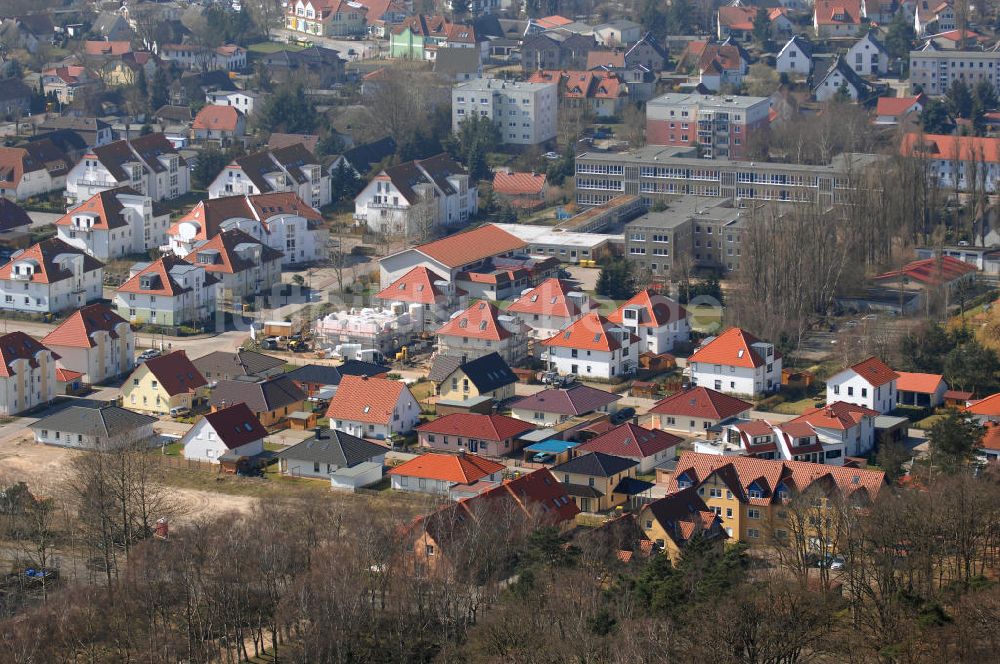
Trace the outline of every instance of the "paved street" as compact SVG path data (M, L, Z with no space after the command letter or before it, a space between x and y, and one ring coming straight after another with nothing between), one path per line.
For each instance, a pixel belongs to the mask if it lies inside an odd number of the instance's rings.
M42 226L52 224L63 215L56 213L34 211L30 211L26 213L32 221L31 228L36 229Z
M354 61L360 59L370 59L378 56L380 49L380 43L376 41L367 41L339 40L317 35L309 35L308 40L316 45L337 50L342 58L349 61ZM295 40L301 39L305 36L301 33L291 31L284 28L278 28L272 32L276 40L286 40L290 37ZM350 54L353 49L354 55Z

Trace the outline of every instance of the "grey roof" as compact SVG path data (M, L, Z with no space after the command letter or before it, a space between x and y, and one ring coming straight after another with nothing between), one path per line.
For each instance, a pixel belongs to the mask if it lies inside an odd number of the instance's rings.
M477 49L451 47L438 49L433 70L437 73L451 75L466 73L475 73L481 70L480 53Z
M460 357L449 355L437 355L433 360L427 377L430 381L438 383L446 379L462 365L462 361Z
M805 38L799 35L792 36L781 50L783 51L787 48L789 44L794 43L797 47L806 57L811 59L813 56L813 44Z
M556 466L551 469L554 474L563 473L578 474L597 477L611 477L639 464L636 460L610 455L600 452L592 452L572 459Z
M262 374L270 370L281 367L285 364L284 360L252 351L240 350L234 353L222 351L214 351L193 361L194 366L204 375L228 375L232 376L241 375L246 376Z
M460 367L480 393L489 392L517 382L517 377L508 365L498 353L494 352L465 363Z
M325 385L339 385L342 375L337 367L325 365L307 364L290 371L284 374L296 382Z
M320 429L311 437L278 453L277 457L282 459L324 463L344 467L350 467L369 461L374 457L384 455L388 448L335 429Z
M105 405L100 402L80 399L73 404L31 425L31 429L42 429L94 436L109 437L123 435L157 421L157 418L144 415L113 405Z
M512 404L512 408L521 409L527 409L544 412L575 416L592 412L622 398L622 396L578 383L566 388L550 388L523 398Z
M572 483L563 483L563 486L567 494L573 496L591 498L599 498L604 496L604 493L593 487Z
M254 381L246 378L234 380L220 380L212 391L210 401L213 406L220 406L224 403L229 404L244 403L255 413L268 412L306 400L306 395L286 374L259 381Z
M820 88L825 80L835 71L839 71L844 78L857 92L859 96L871 91L872 86L848 65L842 56L837 56L823 75L817 79L817 84L813 87L814 92Z
M371 377L390 372L390 367L366 361L353 360L347 360L338 367L337 367L342 375L359 376L366 376Z

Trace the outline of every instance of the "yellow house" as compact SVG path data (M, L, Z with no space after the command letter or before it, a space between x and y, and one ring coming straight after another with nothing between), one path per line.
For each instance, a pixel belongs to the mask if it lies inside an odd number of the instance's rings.
M789 537L789 511L795 497L805 493L815 494L810 507L823 512L834 502L863 507L873 503L885 481L882 471L804 462L775 460L684 452L667 484L668 493L693 488L708 508L720 518L725 532L730 538L753 545L770 544Z
M598 452L592 452L574 458L551 469L553 474L566 488L566 492L573 497L582 512L603 512L626 504L631 496L653 485L634 479L638 462L634 460Z
M435 359L436 366L432 368L429 378L436 383L439 396L443 399L460 401L480 397L491 397L496 403L514 397L514 387L518 378L499 354L494 352L461 364L460 358L442 355Z
M174 408L186 408L191 409L205 402L208 395L208 387L207 382L190 361L182 349L147 361L136 368L122 387L123 405L130 409L148 413L167 414Z
M647 538L676 564L679 559L685 544L697 534L721 545L727 538L721 519L714 511L708 507L698 494L696 488L692 486L643 506L638 514L638 521Z

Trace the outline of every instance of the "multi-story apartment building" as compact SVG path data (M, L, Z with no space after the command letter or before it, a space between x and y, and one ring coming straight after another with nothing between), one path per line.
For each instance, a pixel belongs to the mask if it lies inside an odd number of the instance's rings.
M646 108L647 126L647 142L652 145L692 147L700 146L701 154L707 158L741 158L746 155L751 140L755 133L768 126L770 100L766 97L738 96L722 96L694 94L669 93L649 101Z
M700 196L730 198L738 206L744 206L746 201L768 201L817 204L824 208L840 202L849 187L852 173L861 173L879 160L876 155L846 153L835 156L829 165L811 165L699 159L693 149L648 146L628 153L600 152L586 152L576 157L576 176L577 204L589 206L601 205L622 194L640 195L646 205L651 205L655 201L668 201L679 195L692 194Z
M17 147L0 147L0 196L19 201L63 189L66 185L66 178L72 162L49 138L25 143Z
M621 305L618 309L608 316L608 321L622 326L640 339L639 351L659 354L671 352L678 343L687 343L690 339L690 325L686 309L673 300L647 290L643 290Z
M51 350L23 332L17 331L0 336L0 415L7 416L19 413L49 402L56 396L56 358Z
M934 96L945 95L954 81L961 80L971 87L982 81L988 81L1000 92L1000 51L939 50L931 40L919 50L910 52L909 78L911 87L919 85L924 93Z
M464 120L475 115L488 118L498 125L503 143L518 145L538 145L554 139L557 133L558 87L555 82L520 82L481 78L457 84L452 91L452 119L453 131L457 131Z
M625 326L612 323L606 318L594 312L590 312L550 338L542 342L544 347L543 356L549 368L563 374L608 380L625 375L638 366L638 357L640 352L640 338Z
M239 195L252 195L279 192L294 192L304 201L316 209L331 203L331 187L330 176L319 159L299 142L282 148L266 150L237 158L218 175L208 188L210 198Z
M145 253L151 249L160 247L166 242L169 213L153 209L152 199L128 187L122 187L97 193L56 221L57 236L67 243L102 261L131 254Z
M682 196L669 204L665 210L648 213L627 224L624 231L626 257L656 279L664 279L676 273L700 267L729 271L738 270L741 254L741 235L746 222L744 209L733 207L731 200L698 196Z
M224 230L209 240L197 243L185 257L185 261L202 268L219 280L220 297L226 292L234 298L245 298L257 293L268 292L273 286L281 281L281 265L283 254L238 229Z
M69 172L66 178L66 197L68 206L77 205L101 191L126 186L156 201L176 198L190 191L190 167L173 145L162 133L154 133L132 139L120 140L90 150Z
M84 381L93 384L133 371L135 363L135 335L129 322L117 314L105 304L100 303L87 306L75 312L41 341L58 355L60 367L81 373Z
M465 224L478 210L478 187L470 179L468 173L447 154L443 153L430 158L403 163L381 171L355 198L355 220L366 224L371 230L397 236L432 236L435 229Z
M207 320L215 313L216 303L217 279L207 273L203 266L192 264L175 256L167 255L151 263L137 263L131 267L129 279L117 289L114 300L115 309L120 316L136 324L146 324L170 326L188 325Z
M9 262L0 268L0 308L33 313L56 313L69 309L77 309L92 301L102 298L103 272L103 263L57 238L50 238L14 254Z
M339 37L365 34L367 9L363 4L349 0L298 0L293 3L288 3L286 13L285 26L288 30L306 34L330 37Z
M960 136L908 133L903 138L900 150L903 155L929 161L928 178L936 179L938 185L946 190L964 192L974 188L991 193L997 193L1000 180L1000 139L991 137Z

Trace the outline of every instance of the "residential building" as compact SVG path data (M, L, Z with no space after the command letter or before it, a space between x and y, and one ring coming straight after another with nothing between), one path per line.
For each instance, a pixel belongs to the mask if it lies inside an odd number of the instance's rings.
M193 364L212 386L218 381L223 380L229 381L248 377L255 378L267 378L283 374L285 363L283 359L252 351L241 349L234 352L222 351L214 351L193 360Z
M535 429L534 426L518 419L498 414L452 413L421 425L416 428L419 446L437 451L491 455L496 457L509 455L520 450L525 443L518 439L524 434Z
M411 237L432 236L440 229L465 225L478 211L478 186L470 178L467 171L444 152L428 159L410 161L384 169L373 178L355 198L354 221L363 222L373 231L396 236Z
M30 227L33 223L31 218L23 208L9 199L0 197L0 246L10 249L24 247L30 242Z
M130 267L130 277L115 291L114 308L120 316L137 325L151 324L172 327L194 324L205 321L216 314L218 279L207 272L203 266L191 264L177 257L168 255L150 263L140 262Z
M1000 460L1000 430L995 423L989 423L985 425L984 434L975 451L978 457L982 460L988 463Z
M845 368L827 380L827 404L830 405L838 401L849 402L885 414L895 409L897 402L897 387L896 382L899 375L876 357L870 357L865 360Z
M317 428L312 436L277 453L280 473L291 476L329 479L334 489L354 490L376 483L382 479L387 449L382 445L363 439L335 429Z
M789 504L801 496L815 504L815 509L836 509L835 505L843 501L859 507L870 507L886 482L882 471L790 461L772 461L748 457L711 455L686 452L681 455L667 486L668 494L691 487L695 489L706 505L722 519L724 529L731 539L755 546L787 541L791 536L787 521ZM831 556L836 551L834 543L823 541L818 547L834 546Z
M788 40L776 56L776 72L802 76L808 76L812 72L814 64L813 58L814 46L808 40L796 34Z
M376 294L375 298L381 301L391 309L397 303L408 307L413 304L420 305L423 309L422 321L424 326L421 332L426 331L429 326L438 326L443 323L451 312L448 308L456 299L454 284L449 284L444 278L425 267L418 266L405 273Z
M897 400L898 405L931 408L941 407L945 400L945 394L949 389L941 374L906 372L897 372L896 384Z
M28 142L16 147L0 147L0 196L18 201L62 190L66 185L66 178L70 168L70 162L67 156L48 139Z
M542 82L521 82L487 78L479 78L456 84L452 90L452 130L457 133L462 122L473 115L488 118L499 127L501 143L515 145L539 145L555 139L557 132L558 102L558 91L556 83Z
M159 47L159 56L166 62L174 63L183 68L201 71L207 71L220 70L224 72L237 72L247 70L247 49L233 44L225 44L215 48L189 43L187 44L164 44Z
M24 333L17 331L0 336L0 415L7 416L14 415L48 403L57 395L56 361L59 357L53 351Z
M813 94L818 102L824 102L838 95L844 95L848 99L855 101L863 101L871 97L874 93L873 87L862 78L847 62L843 56L837 55L831 62L825 73L817 73L813 89Z
M55 413L37 421L30 426L36 443L79 449L98 451L120 450L128 448L145 449L159 441L152 427L158 418L133 412L118 406L80 399Z
M409 460L391 469L388 474L391 478L391 488L397 490L448 496L454 491L468 491L474 484L485 490L500 483L505 466L494 461L472 454L427 453Z
M915 122L920 116L927 99L922 93L916 96L904 97L879 97L877 101L875 125L897 125L907 118L913 118Z
M222 379L213 382L210 398L210 403L213 411L224 409L234 404L242 404L248 407L263 426L270 428L286 428L288 416L304 410L304 402L308 396L288 376L280 374L264 377L255 375L237 376L230 380Z
M720 6L717 12L717 35L719 40L733 39L742 42L751 42L754 38L754 26L759 10L755 5ZM769 25L769 37L776 40L789 36L796 30L795 26L788 17L788 9L784 7L766 8Z
M627 46L636 43L643 34L643 25L626 19L622 19L598 25L593 27L592 32L599 44L605 47Z
M203 107L194 118L191 127L191 136L194 140L204 142L214 142L225 144L243 137L246 132L246 118L242 111L230 106L219 106L210 104Z
M701 146L702 154L708 158L740 158L746 155L755 134L769 126L770 99L765 97L729 96L725 97L695 94L669 93L648 101L646 110L647 124L647 143L654 145L679 146Z
M92 304L77 310L42 339L42 343L59 356L59 365L63 368L80 373L83 380L91 385L132 372L135 365L135 336L130 324L105 304Z
M31 313L58 313L68 309L76 309L103 297L103 263L57 238L49 238L25 249L16 251L7 263L0 268L0 308Z
M652 473L656 465L677 457L677 446L685 439L661 430L650 429L631 423L623 423L573 448L572 455L577 456L594 452L630 459L638 463L637 472L644 474Z
M592 151L584 152L576 156L576 203L587 206L601 205L623 194L639 195L648 207L655 201L668 202L682 194L729 199L738 207L749 205L748 201L769 201L816 204L825 209L843 201L851 173L863 172L881 159L873 155L842 154L836 156L827 165L804 165L767 162L698 159L695 150L648 146L627 153Z
M98 192L69 211L55 222L57 237L67 243L102 261L120 258L132 254L143 254L166 243L169 212L154 207L151 198L126 186Z
M72 104L77 97L82 97L89 92L99 90L103 84L96 73L84 66L78 65L68 65L51 67L41 70L41 81L43 93L47 96L52 95L61 103L67 105Z
M87 148L94 148L109 144L114 140L110 124L95 117L80 117L73 115L65 116L54 116L48 117L36 128L36 135L45 135L62 131L71 131L80 136L86 143Z
M595 414L613 414L618 410L617 402L623 397L619 395L578 383L574 383L564 388L549 388L518 400L511 404L511 417L530 422L538 427L556 426L572 418Z
M981 81L991 82L1000 92L1000 50L940 50L932 42L928 42L919 50L911 51L909 57L909 79L911 88L918 86L926 94L933 96L944 96L955 80L961 80L972 88Z
M965 405L961 410L981 424L992 423L1000 423L1000 393L995 393L982 399L968 400Z
M879 412L851 403L839 401L823 407L818 407L808 410L804 414L788 423L808 424L816 435L819 442L834 449L838 446L843 446L843 455L851 457L862 457L869 454L874 449L875 439L875 418L879 416Z
M366 376L344 376L336 393L331 400L327 413L332 428L338 429L359 437L387 440L397 435L405 435L414 429L419 422L420 406L404 382L380 378L370 378Z
M909 133L903 136L900 151L902 155L928 161L928 177L937 179L937 183L942 189L966 193L972 188L983 189L990 194L998 192L997 183L1000 179L1000 138Z
M366 30L367 7L358 2L347 0L297 0L293 3L288 3L285 20L286 29L308 35L315 35L323 37L339 37L364 35Z
M278 83L284 83L299 80L304 77L322 87L328 88L344 81L345 75L345 60L341 58L338 51L333 49L314 45L299 51L281 50L273 53L255 54L255 60L261 63L272 80Z
M817 37L822 39L854 37L860 31L864 14L864 0L815 0L813 8L813 26Z
M712 389L702 386L695 386L676 393L657 402L648 412L652 415L651 422L653 427L663 430L705 435L707 430L733 418L745 418L753 407L753 404Z
M530 75L528 82L534 84L556 84L559 101L564 108L586 108L599 118L616 117L620 115L629 99L629 88L620 74L602 68L595 70L539 70Z
M631 497L648 489L652 484L635 479L638 462L632 459L606 454L602 452L589 452L552 467L551 472L565 487L566 491L575 501L582 512L593 513L601 513L627 504Z
M447 80L457 82L467 81L479 78L483 76L482 54L479 49L447 47L438 48L433 67L436 74Z
M765 420L736 421L722 426L722 439L705 444L696 444L695 451L710 453L725 454L727 444L739 454L765 459L779 459L843 466L845 461L846 441L829 435L820 436L820 432L809 419L819 422L817 418L800 418L793 421L778 423ZM826 433L830 432L826 429L822 429Z
M594 312L589 312L557 334L542 342L544 347L543 358L550 369L565 374L608 380L630 375L638 366L638 356L640 352L640 338L624 326L611 323L608 319Z
M241 113L245 118L250 116L253 112L255 107L261 98L260 94L244 90L208 90L205 99L206 104L225 107L231 107ZM269 139L269 147L277 147L271 139ZM314 146L308 148L312 151Z
M687 365L692 384L709 387L729 394L749 396L755 398L779 390L781 383L782 356L775 349L773 344L759 340L751 334L739 328L732 327L715 337L708 338L689 357Z
M690 340L690 327L687 310L676 302L666 297L644 288L607 317L609 321L623 327L639 338L639 351L652 353L657 355L672 352L678 344L687 344Z
M240 457L254 457L264 453L264 442L267 432L250 409L245 404L237 403L226 408L209 413L195 423L181 439L184 458L188 460L219 464L221 460L231 459L234 461Z
M697 489L692 486L644 505L639 512L638 520L646 537L668 557L673 564L677 564L681 558L685 545L696 537L721 544L728 539L721 517L708 507L697 493Z
M175 222L168 230L170 251L181 257L187 256L198 244L213 238L222 231L236 229L243 231L273 250L282 252L282 266L289 266L315 262L326 258L327 232L322 228L323 216L293 192L277 192L265 194L230 196L200 201L193 209Z
M598 47L593 35L579 34L560 29L554 29L525 37L521 45L521 60L523 71L527 73L538 70L585 70L588 54Z
M131 410L162 415L181 410L188 411L206 402L208 391L207 382L190 361L183 350L177 350L148 360L138 365L122 386L122 403Z
M345 151L331 162L328 170L332 175L341 163L345 163L358 176L366 179L374 167L393 156L398 149L394 138L388 136L374 141L356 146Z
M885 47L877 37L874 31L869 31L849 48L846 54L845 59L848 65L853 68L855 72L863 76L876 76L883 75L888 71L889 55Z
M955 301L968 296L978 276L976 266L951 256L938 256L940 257L918 260L905 265L900 269L874 276L873 281L885 288L899 294L916 295L919 308L948 307Z
M69 172L66 178L66 197L68 206L74 206L102 191L127 186L157 202L182 196L190 191L190 166L173 145L161 132L117 141L91 149Z
M914 0L914 26L915 34L919 37L924 35L955 30L957 26L957 17L953 3L949 0Z
M435 61L438 48L466 48L482 50L486 42L481 39L472 25L451 22L448 18L438 15L430 16L422 14L416 14L408 18L400 24L391 28L389 32L389 57L394 58Z
M508 305L506 312L515 316L530 329L529 336L541 340L548 339L578 320L592 310L597 310L597 302L592 300L586 293L576 290L568 282L555 278L549 278L533 288L524 291Z
M91 27L91 32L109 41L126 41L131 39L135 35L129 24L121 14L116 12L107 11L99 13Z
M224 196L266 194L277 192L291 192L297 194L300 199L317 209L329 204L331 200L330 176L319 159L305 148L300 142L283 148L266 150L237 158L226 167L208 187L209 198L219 198Z
M272 249L241 230L235 229L222 231L209 240L197 242L184 258L188 263L204 269L209 275L217 279L220 293L228 293L231 298L246 298L255 294L270 291L273 286L281 281L282 252Z
M527 351L523 327L514 319L502 315L494 303L483 301L478 301L472 303L466 310L456 313L441 327L435 333L437 340L437 354L461 357L463 362L497 352L508 365L516 366L526 357Z
M488 397L498 404L514 397L517 377L499 354L495 352L464 362L460 358L443 355L437 356L428 379L437 385L437 394L444 400L462 401L484 397ZM439 367L437 360L450 360L445 368ZM438 375L434 377L435 369L439 370Z
M370 363L358 360L348 360L338 367L327 365L308 364L299 366L285 374L311 398L334 393L345 375L363 376L385 378L389 371L389 367Z
M678 59L677 71L684 71L698 75L700 85L713 92L718 92L724 86L740 87L749 70L750 56L738 43L731 39L727 39L721 43L701 41L690 41Z

